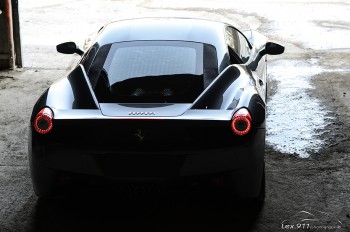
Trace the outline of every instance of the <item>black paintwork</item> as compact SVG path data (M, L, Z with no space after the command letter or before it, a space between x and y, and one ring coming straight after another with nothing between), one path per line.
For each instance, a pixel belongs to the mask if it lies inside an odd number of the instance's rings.
M239 187L248 196L256 196L259 192L263 174L265 140L266 92L266 54L279 54L283 52L278 44L269 43L269 50L265 50L266 38L257 32L244 33L251 51L249 60L243 64L236 55L231 53L226 43L225 32L229 25L208 20L155 18L128 20L110 23L101 28L92 44L83 55L79 63L68 76L50 87L39 99L34 107L30 122L29 145L29 158L34 189L39 196L49 196L61 171L126 179L151 180L234 172L238 169L246 183ZM215 60L217 64L219 75L207 85L202 93L193 93L188 99L167 103L128 102L124 103L104 103L97 101L101 96L96 96L87 74L96 55L102 46L112 43L120 43L128 41L146 41L144 40L159 41L168 40L189 41L211 45L216 48ZM247 108L251 114L253 128L249 134L241 137L233 134L229 126L233 115L239 108ZM33 130L33 122L37 113L44 107L50 107L54 111L53 129L48 135L42 135ZM60 45L58 50L68 53L79 52L74 44ZM126 86L120 87L127 90L132 81Z

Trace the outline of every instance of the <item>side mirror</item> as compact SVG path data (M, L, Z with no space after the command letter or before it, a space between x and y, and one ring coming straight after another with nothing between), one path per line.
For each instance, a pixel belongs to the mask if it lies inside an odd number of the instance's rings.
M265 48L265 53L269 55L278 55L284 53L285 48L283 48L285 47L276 43L271 42L267 42Z
M267 54L270 55L278 55L284 53L285 47L276 43L271 42L267 42L262 50L260 50L255 59L249 65L249 66L252 70L256 70L258 64L263 56Z
M73 42L67 42L59 44L56 46L57 52L64 54L72 54L76 53L80 55L82 55L85 53Z

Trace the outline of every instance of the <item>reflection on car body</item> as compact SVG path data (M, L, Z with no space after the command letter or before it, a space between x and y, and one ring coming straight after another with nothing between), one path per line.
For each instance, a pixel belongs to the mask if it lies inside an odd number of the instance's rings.
M74 69L63 79L46 90L34 106L30 122L29 153L30 168L35 192L39 197L48 197L54 195L59 185L59 177L63 174L75 173L107 177L126 180L161 181L197 176L222 176L239 197L263 200L265 188L264 163L266 107L266 54L276 55L283 53L284 49L281 45L267 41L266 37L257 32L251 31L243 33L236 28L225 23L196 19L172 18L145 18L111 22L100 29L84 53L72 42L64 43L57 46L58 52L71 54L76 53L81 54L82 58Z

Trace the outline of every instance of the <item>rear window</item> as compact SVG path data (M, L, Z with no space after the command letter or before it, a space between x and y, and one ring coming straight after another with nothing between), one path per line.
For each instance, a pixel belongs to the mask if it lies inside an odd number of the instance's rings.
M132 42L113 44L108 55L105 63L103 67L109 75L109 81L111 85L117 82L132 78L154 76L163 76L181 74L201 75L203 72L203 45L198 43L180 42L167 42L161 41L153 42Z
M193 102L217 74L217 61L215 49L213 46L200 43L181 41L133 41L105 45L100 48L89 71L89 78L99 102L113 102L117 103L140 102Z

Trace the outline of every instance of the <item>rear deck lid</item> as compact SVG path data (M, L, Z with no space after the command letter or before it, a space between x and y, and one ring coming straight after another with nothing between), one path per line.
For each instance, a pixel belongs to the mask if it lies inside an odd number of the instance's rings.
M141 103L143 104L135 103L124 103L126 104L120 103L100 103L100 107L102 114L106 116L117 117L174 117L179 116L185 113L193 104L183 103L172 104L162 103Z

